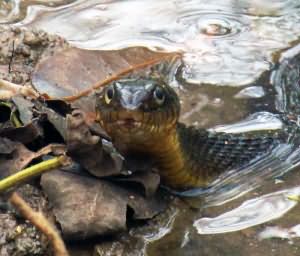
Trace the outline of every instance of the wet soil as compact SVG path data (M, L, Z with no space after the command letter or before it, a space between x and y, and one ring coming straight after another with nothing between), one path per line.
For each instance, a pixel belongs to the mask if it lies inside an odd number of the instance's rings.
M0 78L22 85L31 85L31 75L37 62L41 58L51 55L55 52L65 48L67 44L62 38L55 36L51 36L41 31L27 31L16 28L0 27ZM12 206L7 203L5 196L0 196L0 256L44 255L51 255L51 249L45 236L38 231L35 227L25 220L14 210ZM30 205L34 209L42 212L53 220L47 201L39 187L27 184L19 188L17 191Z

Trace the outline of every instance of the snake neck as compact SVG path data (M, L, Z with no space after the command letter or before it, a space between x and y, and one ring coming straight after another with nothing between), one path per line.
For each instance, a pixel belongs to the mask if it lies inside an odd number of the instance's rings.
M160 175L164 184L170 185L174 188L183 189L195 187L203 187L207 186L209 180L205 172L201 170L200 166L195 163L194 159L191 158L191 149L186 142L188 137L189 137L189 133L186 126L182 124L178 123L175 128L167 135L166 135L151 145L146 145L148 149L150 146L151 150L150 154L152 155L159 170ZM206 130L202 129L197 131L200 137L206 138L208 133ZM200 148L201 144L198 144L199 148Z

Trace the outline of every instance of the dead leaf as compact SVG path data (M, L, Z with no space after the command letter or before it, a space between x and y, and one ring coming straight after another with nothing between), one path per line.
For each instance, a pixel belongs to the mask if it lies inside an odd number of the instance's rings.
M110 183L103 181L89 178L74 174L58 171L53 171L42 175L41 183L42 187L53 207L54 213L62 229L63 236L68 239L84 239L98 235L111 234L126 229L126 217L127 205L119 188L110 186Z
M144 219L151 218L166 208L168 199L157 194L157 197L145 198L128 188L118 186L113 183L101 179L97 179L63 171L53 171L42 175L41 184L44 191L48 197L58 221L62 228L63 235L68 239L84 239L94 236L114 233L126 228L127 205L134 210L134 218L139 219Z
M53 56L39 62L32 77L32 82L35 88L39 93L47 95L52 98L75 97L89 94L93 90L116 79L125 74L142 67L150 66L163 60L169 58L179 56L179 53L170 53L154 52L142 47L137 47L114 51L96 51L84 50L76 48L72 48L59 52Z
M17 127L10 127L2 128L0 131L0 136L10 138L8 139L25 143L29 143L33 141L38 137L43 135L43 132L40 127L37 119L34 119L32 122L24 126L16 128Z
M121 173L122 164L123 158L116 153L110 152L104 147L103 149L101 137L92 135L89 127L86 122L86 118L85 113L79 110L75 110L71 115L67 115L67 133L66 141L68 150L68 154L77 162L79 163L87 170L92 174L98 177L103 177L108 176L117 175Z
M0 154L10 154L15 150L17 145L16 144L16 143L6 138L4 138L0 137Z
M61 145L55 144L51 144L41 149L37 152L31 151L27 148L21 143L9 140L10 139L2 138L0 136L0 141L1 145L0 149L1 151L2 144L5 149L7 153L3 155L0 154L0 177L3 178L19 171L26 167L31 161L35 159L53 152L65 153L65 148ZM9 147L5 148L6 144Z
M179 53L170 53L154 52L142 47L137 47L114 51L92 51L73 48L69 48L39 62L32 76L32 82L36 90L47 99L60 99L72 102L73 108L79 108L86 112L88 125L90 125L96 120L95 107L95 95L91 93L95 90L119 78L124 75L141 68L147 67L158 63L164 60L170 61L176 59L180 56Z
M17 113L16 105L8 101L4 101L0 102L0 111L1 115L0 122L0 136L9 138L10 139L21 142L26 143L32 142L34 140L38 137L42 135L42 130L40 126L37 118L33 119L32 108L31 102L26 100L22 97L18 96L13 97L18 104L17 108L20 108L19 114L23 121L25 125L23 126L18 117Z
M158 173L152 172L150 168L148 171L139 172L135 172L131 175L127 177L119 178L117 179L120 181L131 183L131 182L135 185L140 185L144 191L145 197L149 197L153 196L156 192L159 186L160 182L160 176Z
M19 113L19 117L23 125L26 125L32 122L33 117L33 113L32 111L34 104L30 101L20 96L14 96L13 98L12 96L12 101L17 108Z
M67 133L66 128L66 118L56 112L50 108L47 107L42 104L39 104L39 110L40 114L44 114L49 122L50 122L63 139L66 140Z

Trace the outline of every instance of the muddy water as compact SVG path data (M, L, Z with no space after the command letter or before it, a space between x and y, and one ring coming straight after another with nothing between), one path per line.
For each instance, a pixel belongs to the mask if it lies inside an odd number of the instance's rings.
M178 70L174 84L180 94L183 110L181 120L186 123L208 128L217 126L217 130L237 131L259 129L281 129L285 126L280 117L282 113L290 113L297 123L298 108L298 87L300 58L293 57L299 55L300 17L300 4L298 0L212 0L166 1L150 0L102 1L98 0L60 1L0 1L0 22L43 29L51 33L59 34L78 47L89 49L116 49L132 46L147 46L155 50L166 51L178 50L183 52L183 64ZM293 255L299 255L300 217L296 199L299 192L300 179L296 167L299 163L298 141L288 137L291 147L283 145L276 151L279 161L275 161L272 154L269 160L271 165L258 165L248 169L244 177L236 176L224 177L227 183L217 182L214 188L195 199L186 199L178 204L175 208L150 229L142 228L133 229L130 236L122 243L126 245L111 244L110 253L120 252L124 255ZM261 166L271 168L273 173L266 172ZM279 174L290 169L294 170L283 176ZM230 126L219 126L225 124L235 124ZM280 177L274 179L274 174Z

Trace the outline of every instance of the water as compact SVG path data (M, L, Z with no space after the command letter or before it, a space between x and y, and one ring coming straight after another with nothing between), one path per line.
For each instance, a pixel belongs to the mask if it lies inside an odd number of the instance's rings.
M205 0L175 1L144 0L118 1L81 0L72 2L68 5L53 7L42 5L28 5L26 16L22 14L20 18L20 25L41 28L52 33L56 33L65 37L73 44L79 47L90 49L113 49L126 47L134 45L145 45L153 48L167 51L174 50L183 51L185 64L181 75L186 82L195 84L208 83L222 85L239 86L247 84L253 81L264 71L270 68L274 60L274 52L289 46L292 41L297 40L300 28L299 5L298 0L277 0L257 1L243 0L209 1ZM56 5L61 1L52 1ZM16 20L16 15L13 15L12 20Z
M150 0L99 1L94 0L62 1L28 1L24 0L0 1L0 23L10 23L20 26L39 28L63 36L72 44L78 47L88 49L117 49L133 46L146 46L159 51L181 51L183 55L183 62L176 75L177 83L182 105L181 121L198 126L226 132L273 130L286 129L286 121L293 123L295 128L287 131L286 143L279 146L263 160L244 169L243 176L234 172L225 174L207 191L189 191L185 195L202 194L200 198L187 198L177 204L175 210L163 217L149 230L143 227L132 230L129 236L122 241L123 255L200 255L259 255L299 255L299 241L295 239L299 236L299 203L288 196L298 196L300 179L297 175L297 167L300 161L299 140L295 135L300 121L299 117L300 39L300 2L296 0L210 0L166 1ZM112 253L121 245L112 244L110 252ZM285 238L283 240L265 239L271 237ZM281 176L290 169L296 170Z

